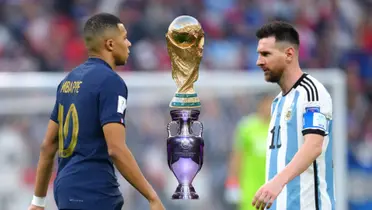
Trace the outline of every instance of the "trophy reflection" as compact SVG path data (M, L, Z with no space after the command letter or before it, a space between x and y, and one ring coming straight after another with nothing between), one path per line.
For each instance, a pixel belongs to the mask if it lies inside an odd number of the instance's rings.
M204 141L202 138L203 127L202 123L198 121L201 104L197 94L194 89L193 84L198 79L199 67L202 58L204 41L204 33L199 22L194 18L190 16L178 16L170 25L166 34L166 38L168 51L171 61L172 69L172 77L175 82L177 87L177 91L169 105L171 109L170 113L172 120L168 125L167 153L168 165L178 180L179 184L175 192L172 196L173 199L198 199L199 197L192 184L193 180L202 167L203 163L203 153Z

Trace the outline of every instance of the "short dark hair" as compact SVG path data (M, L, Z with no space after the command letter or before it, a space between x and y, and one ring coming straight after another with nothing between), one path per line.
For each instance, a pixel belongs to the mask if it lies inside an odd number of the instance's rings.
M256 33L256 37L259 39L271 37L275 37L276 41L288 42L297 46L301 45L300 44L299 35L295 28L290 24L286 22L282 21L273 21L264 25L260 28L258 29Z
M120 19L116 16L108 13L101 13L94 15L87 20L84 26L83 33L85 42L88 48L88 50L94 50L91 48L95 48L97 46L93 46L95 41L97 37L102 36L104 32L108 29L118 29L116 24L122 23Z

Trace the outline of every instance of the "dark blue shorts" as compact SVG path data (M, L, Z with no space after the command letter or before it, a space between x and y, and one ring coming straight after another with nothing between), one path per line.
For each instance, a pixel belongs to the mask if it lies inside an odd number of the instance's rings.
M122 196L102 197L95 194L81 194L85 196L77 196L76 192L64 193L56 192L55 197L56 204L59 210L115 210L121 210L124 204L124 200Z
M103 207L103 209L101 205L101 207L86 208L80 209L58 209L61 210L100 210L104 209L107 210L105 209L110 210L122 210L124 203L125 202L120 202L122 203L119 203L115 205L108 205L107 207Z
M87 187L78 186L74 187L69 186L65 183L54 186L54 196L56 204L59 210L68 210L72 209L77 210L121 210L124 204L124 200L120 190L116 187L91 190Z
M122 210L122 209L124 202L121 202L116 204L111 205L113 204L108 204L105 206L104 207L101 203L100 207L91 207L87 208L71 209L58 209L61 210L103 210L101 209L108 210Z

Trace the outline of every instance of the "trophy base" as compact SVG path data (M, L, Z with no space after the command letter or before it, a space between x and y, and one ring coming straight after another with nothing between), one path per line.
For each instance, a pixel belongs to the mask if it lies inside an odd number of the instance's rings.
M199 199L199 195L197 195L193 186L191 185L183 185L179 184L175 192L172 196L172 199L181 199L185 200L192 199Z

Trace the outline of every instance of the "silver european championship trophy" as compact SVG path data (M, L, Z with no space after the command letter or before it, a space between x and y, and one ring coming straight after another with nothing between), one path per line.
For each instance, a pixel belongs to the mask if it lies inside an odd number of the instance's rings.
M171 109L170 113L172 120L167 127L168 132L167 147L167 157L169 167L176 177L179 183L174 194L172 195L172 199L198 199L199 197L192 185L193 180L202 167L203 163L203 153L204 141L202 138L203 127L202 123L198 121L201 106L200 101L193 87L194 82L198 80L199 66L203 55L204 33L199 21L190 16L178 16L170 25L166 34L166 38L168 51L171 61L172 71L172 77L175 82L177 87L177 91L169 105ZM172 134L172 127L177 131ZM198 124L199 128L194 126Z

